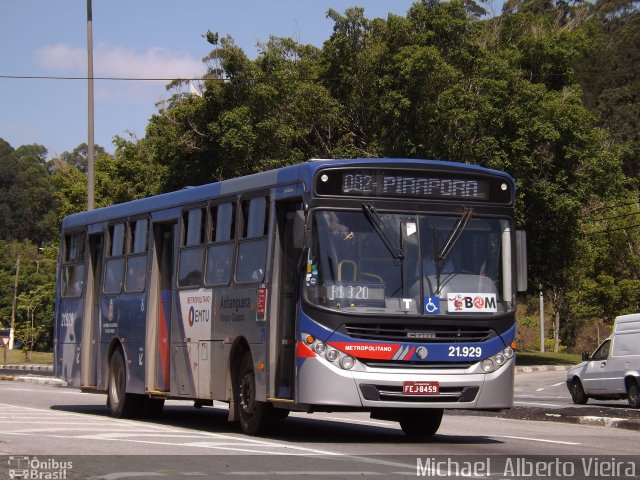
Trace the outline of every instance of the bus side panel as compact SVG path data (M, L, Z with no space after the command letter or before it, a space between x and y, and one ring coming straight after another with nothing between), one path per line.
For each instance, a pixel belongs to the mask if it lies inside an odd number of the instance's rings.
M82 326L84 306L84 298L74 298L72 299L60 299L59 308L59 317L57 320L57 336L57 376L66 382L69 386L76 387L80 387L81 381L80 358L80 346L82 335Z
M98 375L98 389L105 390L108 388L109 360L110 349L113 342L119 343L118 332L118 297L100 295L100 348L99 357L100 361Z
M146 294L131 295L131 294L120 295L118 303L118 336L124 340L123 345L125 352L127 363L127 392L132 393L145 393L145 371L144 367L145 357L145 352L146 298Z
M268 361L266 348L267 336L267 320L257 319L257 285L251 286L219 289L214 291L213 312L213 344L214 360L212 368L214 398L221 399L225 397L225 384L227 377L227 369L236 367L240 365L229 365L229 357L235 338L242 337L250 346L255 375L257 399L261 401L266 399L267 385L267 368L260 370L257 365L267 365ZM218 361L222 356L223 362Z
M171 323L170 382L170 392L172 396L192 398L197 398L196 383L193 378L197 378L198 350L197 342L203 332L203 322L196 321L196 305L199 319L205 295L200 289L191 291L185 290L174 292L172 307ZM193 300L194 305L185 305L193 298L198 300ZM190 329L195 326L194 331Z
M163 290L160 294L160 307L158 311L159 318L158 320L157 343L157 353L158 359L155 373L156 377L156 385L159 390L169 390L170 380L169 376L170 354L170 343L169 339L171 311L171 298L172 292L169 290Z

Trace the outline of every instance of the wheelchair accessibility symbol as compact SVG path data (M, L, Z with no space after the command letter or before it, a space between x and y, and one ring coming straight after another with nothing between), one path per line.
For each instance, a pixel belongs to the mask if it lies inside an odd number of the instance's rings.
M430 314L440 314L440 299L437 297L424 297L424 309L425 313Z

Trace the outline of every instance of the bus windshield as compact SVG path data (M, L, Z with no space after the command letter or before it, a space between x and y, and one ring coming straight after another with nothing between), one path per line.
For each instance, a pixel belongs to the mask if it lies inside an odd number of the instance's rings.
M512 265L508 264L512 255L504 255L504 251L512 251L511 222L506 219L475 217L470 209L458 215L426 215L380 212L367 203L360 211L342 211L316 210L313 215L313 243L309 253L305 282L306 299L312 303L330 309L356 313L448 315L494 315L512 311L514 306Z

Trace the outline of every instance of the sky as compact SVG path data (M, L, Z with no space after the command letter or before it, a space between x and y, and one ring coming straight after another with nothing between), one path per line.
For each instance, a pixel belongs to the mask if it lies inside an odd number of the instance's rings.
M300 42L320 46L331 35L333 23L325 16L330 7L340 12L352 6L363 6L367 18L386 17L390 13L405 15L414 0L92 0L93 19L94 77L143 78L189 78L201 76L206 70L200 59L209 53L211 47L202 36L208 30L231 36L250 58L256 58L258 42L267 41L270 35L293 38ZM87 0L0 0L0 137L16 148L22 145L39 144L47 148L50 158L87 142L87 80L10 78L6 77L87 77ZM95 143L113 153L113 138L117 135L127 139L144 137L147 121L157 110L156 104L171 95L165 88L167 81L127 81L95 80Z

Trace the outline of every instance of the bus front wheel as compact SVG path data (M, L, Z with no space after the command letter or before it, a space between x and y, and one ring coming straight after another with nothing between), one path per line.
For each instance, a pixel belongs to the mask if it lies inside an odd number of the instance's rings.
M430 438L436 433L440 426L443 417L444 409L424 409L420 410L412 410L401 413L398 420L402 430L407 436L414 438Z
M278 414L270 403L263 402L256 400L256 388L255 375L251 355L247 353L244 356L236 376L236 384L234 389L235 401L239 420L243 433L250 435L258 435L268 433L274 429L278 421L283 416Z
M126 368L123 351L119 348L116 348L111 356L110 363L108 389L108 404L111 415L117 418L130 418L136 416L140 413L144 400L144 396L126 393Z

